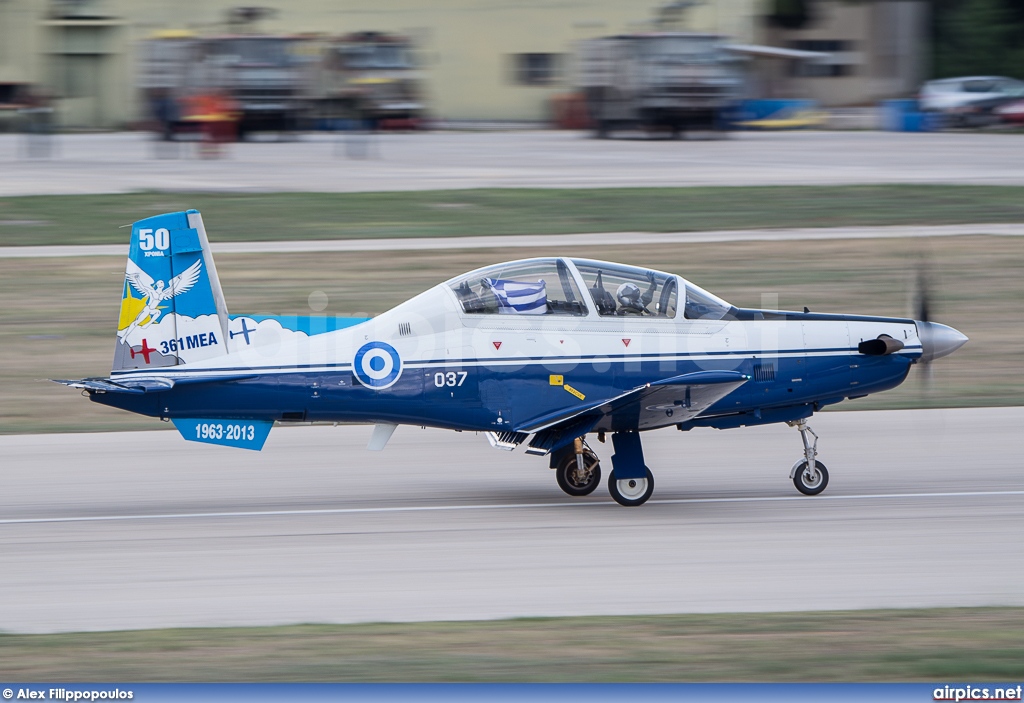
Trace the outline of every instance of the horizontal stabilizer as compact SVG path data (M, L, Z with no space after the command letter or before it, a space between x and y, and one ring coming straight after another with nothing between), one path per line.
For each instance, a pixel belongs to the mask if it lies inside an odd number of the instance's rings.
M133 380L129 383L122 384L103 378L86 378L88 379L72 380L53 379L54 382L70 387L82 389L90 392L109 393L141 394L152 391L167 390L174 386L174 382L167 379L148 379L144 381Z
M76 380L70 380L52 379L57 383L74 388L78 388L93 392L127 393L132 394L155 393L169 390L176 385L183 385L205 383L220 381L239 381L254 378L254 374L244 376L235 375L190 377L182 379L174 379L159 377L125 378L116 381L108 378L91 378Z

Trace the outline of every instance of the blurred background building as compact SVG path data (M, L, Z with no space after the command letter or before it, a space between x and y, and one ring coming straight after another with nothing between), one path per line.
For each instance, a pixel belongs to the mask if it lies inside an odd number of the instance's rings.
M312 113L324 118L361 110L401 119L414 109L440 120L543 120L550 117L553 97L575 89L575 55L582 39L660 30L718 33L734 44L764 45L818 53L818 59L793 60L774 56L753 57L747 65L746 97L811 98L826 106L869 104L881 99L911 95L931 73L933 36L952 11L967 3L996 5L1004 0L715 0L645 4L606 0L552 3L541 0L373 0L298 0L261 7L240 7L235 0L0 0L0 106L23 102L30 85L37 98L51 100L55 119L63 127L111 128L137 125L153 116L165 89L181 90L181 82L208 87L229 80L250 81L247 103L265 111L259 118L280 119L273 109L291 101L312 101ZM291 81L289 90L253 83ZM176 61L193 65L187 72L174 67ZM957 65L944 54L948 72ZM244 63L251 71L242 77L238 70Z

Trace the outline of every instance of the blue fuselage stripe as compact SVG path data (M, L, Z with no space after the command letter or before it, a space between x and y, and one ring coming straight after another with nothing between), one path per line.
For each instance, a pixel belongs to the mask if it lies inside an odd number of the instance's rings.
M711 352L675 352L668 354L631 354L515 357L411 360L404 363L405 368L424 368L470 366L495 366L515 364L532 365L554 365L600 363L666 361L681 361L708 358L757 358L769 360L787 356L811 357L826 354L859 354L855 348L832 347L808 350L800 349L766 352L762 350L746 350ZM133 376L150 377L156 375L172 378L177 375L200 374L222 375L233 373L249 375L254 372L275 373L285 373L291 371L319 369L343 370L352 368L351 362L312 364L286 364L262 366L234 366L203 368L169 367L147 370L137 369L112 373L110 377L124 379ZM904 347L903 352L921 351L921 345Z

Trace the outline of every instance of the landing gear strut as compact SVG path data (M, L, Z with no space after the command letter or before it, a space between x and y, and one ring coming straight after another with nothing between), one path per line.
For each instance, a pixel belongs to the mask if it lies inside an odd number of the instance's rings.
M790 476L797 490L806 495L817 495L823 492L827 486L829 478L828 470L823 463L816 460L818 435L807 425L806 419L787 422L788 426L795 427L800 431L804 449L804 457L796 462L792 468ZM813 437L813 442L808 441L808 433Z
M654 481L652 473L645 464L640 436L638 432L617 432L612 435L612 441L615 452L612 457L613 469L609 476L608 487L611 497L620 505L630 507L642 505L650 498L654 490Z
M573 451L563 453L556 466L556 478L558 485L566 494L577 497L589 495L600 485L601 473L599 459L582 438L574 439Z

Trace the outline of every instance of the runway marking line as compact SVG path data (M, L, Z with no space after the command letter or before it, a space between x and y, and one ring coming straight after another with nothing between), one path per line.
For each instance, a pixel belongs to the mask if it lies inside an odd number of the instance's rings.
M0 525L50 523L120 521L125 520L161 520L209 518L265 517L378 513L515 509L570 507L617 506L612 502L593 502L580 502L423 506L286 510L136 515L122 515L5 519L0 519ZM1024 490L1004 491L844 495L806 497L796 496L674 499L648 501L650 505L741 503L801 501L808 502L912 498L958 498L1008 496L1024 496Z

